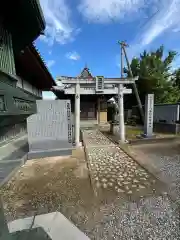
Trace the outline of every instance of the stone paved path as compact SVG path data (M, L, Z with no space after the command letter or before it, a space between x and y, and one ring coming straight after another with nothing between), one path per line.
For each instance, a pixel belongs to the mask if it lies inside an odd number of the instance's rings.
M121 239L125 240L129 239L136 240L144 239L153 240L174 240L180 239L179 229L179 208L177 204L171 200L167 193L163 192L164 186L155 178L113 143L97 130L83 130L83 140L85 144L88 163L92 184L95 191L96 195L106 198L105 205L100 210L103 214L103 220L94 230L98 232L102 239ZM117 196L108 202L108 198L112 196L112 192L115 192ZM102 234L101 225L106 232Z
M93 186L97 195L102 190L113 190L118 193L123 194L130 197L141 197L145 195L154 194L158 192L161 188L161 184L151 175L118 147L102 134L97 130L83 130L83 137L86 147L88 158L88 163Z
M158 181L136 163L99 132L94 130L88 131L85 130L83 133L88 155L88 165L91 173L92 183L98 195L94 195L90 184L88 171L83 151L74 153L73 157L69 159L43 159L43 161L30 161L26 163L11 181L4 186L1 192L3 197L4 206L6 214L9 220L15 219L34 215L31 213L43 214L53 212L60 212L92 240L140 240L144 239L151 240L180 240L179 227L179 208L175 201L174 203L167 194L160 191L163 190ZM129 189L125 188L126 184L119 186L118 181L120 184L129 180ZM118 188L124 190L124 192L119 192ZM138 185L134 189L132 185ZM149 180L150 186L146 185ZM142 189L140 185L146 186ZM134 179L140 182L133 182ZM139 188L139 192L134 190ZM128 194L128 190L133 192ZM118 178L122 177L121 182ZM135 194L136 198L132 199ZM157 190L154 193L153 189ZM126 172L128 174L123 176Z

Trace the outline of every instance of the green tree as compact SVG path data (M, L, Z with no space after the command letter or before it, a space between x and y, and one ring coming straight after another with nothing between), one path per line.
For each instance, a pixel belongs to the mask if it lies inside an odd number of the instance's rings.
M180 90L180 68L179 68L175 70L172 75L173 86L175 86L179 88Z
M154 93L155 97L155 103L176 103L179 99L180 89L178 86L180 86L180 69L176 74L175 78L176 80L178 75L178 80L177 80L171 81L169 77L173 74L170 72L172 63L175 58L177 54L175 51L169 51L167 55L168 56L164 56L164 46L160 46L156 51L149 52L145 51L141 54L139 58L133 58L130 64L132 72L134 77L138 76L138 80L136 82L140 97L143 105L145 100L145 95L149 93ZM131 107L135 102L135 96L131 96L130 101ZM124 71L129 77L129 71L125 67ZM177 85L177 81L178 81L179 85Z

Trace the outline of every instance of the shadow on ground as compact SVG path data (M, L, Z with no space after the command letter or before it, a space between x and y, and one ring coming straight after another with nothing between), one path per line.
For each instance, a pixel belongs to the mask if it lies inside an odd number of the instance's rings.
M36 240L51 240L51 239L45 231L41 228L35 228L37 229L26 230L22 230L24 231L17 232L10 234L12 240L29 240L27 239L31 240L33 239Z

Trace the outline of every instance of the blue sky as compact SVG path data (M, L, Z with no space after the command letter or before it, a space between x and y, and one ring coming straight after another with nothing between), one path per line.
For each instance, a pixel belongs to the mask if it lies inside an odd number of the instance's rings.
M54 78L62 75L77 76L87 63L90 70L93 75L102 75L106 77L116 77L120 76L120 48L116 41L121 40L125 40L129 45L127 52L129 57L138 56L145 49L150 50L158 47L163 43L167 51L172 50L180 51L180 0L40 0L41 5L45 18L47 26L46 27L45 35L41 37L35 42L50 71ZM53 98L53 93L43 93L44 98ZM180 61L180 57L177 57L173 67L179 67Z

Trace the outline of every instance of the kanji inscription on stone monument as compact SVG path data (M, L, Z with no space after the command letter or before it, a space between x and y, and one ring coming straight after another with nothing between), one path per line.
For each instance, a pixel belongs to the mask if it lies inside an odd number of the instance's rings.
M72 132L71 109L71 105L70 100L37 100L37 114L32 115L27 118L28 139L29 147L29 151L28 156L30 160L31 157L46 156L55 156L60 155L66 149L72 149Z
M154 94L149 94L146 96L145 107L145 118L144 129L144 133L147 137L151 137L153 134L153 121L154 105Z

